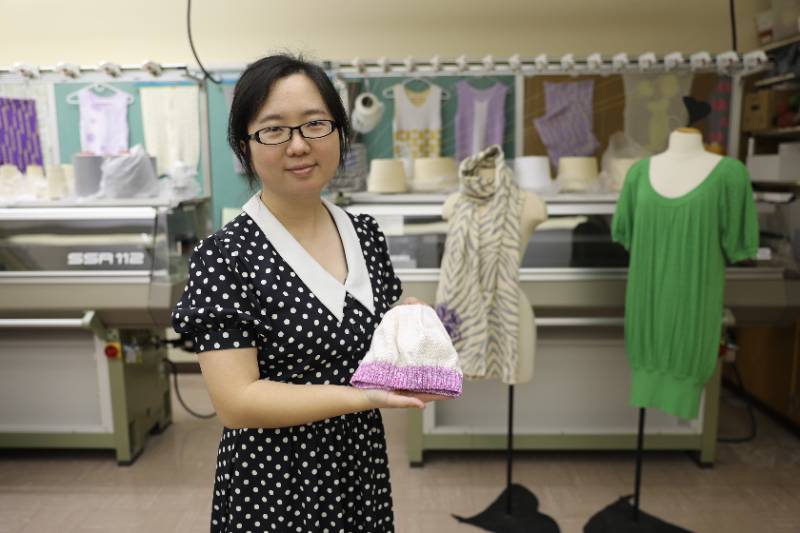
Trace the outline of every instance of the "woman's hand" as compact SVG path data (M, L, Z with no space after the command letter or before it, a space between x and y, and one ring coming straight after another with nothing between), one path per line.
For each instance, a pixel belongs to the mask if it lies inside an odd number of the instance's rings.
M451 397L425 393L420 393L409 391L389 391L378 389L361 389L365 395L372 408L424 408L425 404L431 401L444 400L449 399Z

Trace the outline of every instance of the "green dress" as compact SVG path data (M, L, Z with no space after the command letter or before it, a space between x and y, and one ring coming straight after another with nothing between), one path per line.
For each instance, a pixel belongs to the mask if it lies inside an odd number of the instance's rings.
M746 167L736 159L724 157L701 183L685 195L675 198L663 197L652 188L649 173L650 159L639 161L629 171L612 221L612 238L630 251L625 313L625 330L627 354L632 371L631 404L640 407L655 407L686 420L697 417L701 392L715 370L721 330L726 263L733 263L757 256L759 229L752 189Z

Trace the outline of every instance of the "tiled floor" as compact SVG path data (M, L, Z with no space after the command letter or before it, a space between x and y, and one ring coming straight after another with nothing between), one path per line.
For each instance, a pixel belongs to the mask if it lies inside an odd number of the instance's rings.
M220 427L218 420L194 420L175 402L173 424L164 434L150 438L144 453L131 467L118 467L110 452L0 452L0 532L24 533L128 532L165 533L207 532L213 474ZM759 436L751 444L721 444L714 469L700 469L683 453L647 454L644 466L642 508L650 513L698 533L800 533L800 440L759 415ZM422 469L409 469L405 453L405 417L403 411L385 411L397 528L397 533L476 533L483 530L457 523L449 514L473 515L485 508L501 491L506 478L503 454L431 454ZM579 533L591 515L621 495L632 492L634 469L631 453L523 453L515 461L514 479L538 495L541 510L555 519L564 533ZM205 411L211 408L199 375L180 377L182 394L195 410ZM720 433L744 432L746 419L734 403L723 400Z

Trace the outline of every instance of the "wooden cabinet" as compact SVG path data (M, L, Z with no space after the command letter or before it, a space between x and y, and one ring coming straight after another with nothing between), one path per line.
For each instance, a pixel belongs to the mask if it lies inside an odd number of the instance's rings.
M789 422L800 430L800 321L793 324L783 325L750 326L737 328L737 339L739 346L737 354L737 365L746 391L761 404ZM725 380L737 383L731 368L725 368Z

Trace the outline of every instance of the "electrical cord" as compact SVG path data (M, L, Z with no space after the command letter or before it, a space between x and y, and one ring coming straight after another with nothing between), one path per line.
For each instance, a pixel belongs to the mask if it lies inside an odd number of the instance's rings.
M718 437L716 441L723 443L729 443L736 444L749 442L755 439L757 432L757 422L754 408L751 397L744 388L743 381L739 372L738 367L734 361L731 365L738 384L739 393L744 399L745 404L751 423L751 428L749 433L744 437Z
M221 80L215 79L205 68L201 62L196 52L193 41L191 27L191 10L192 2L191 0L187 0L187 28L189 44L193 55L196 61L204 75L205 79L209 80L216 84L221 84Z
M737 44L737 30L736 26L735 5L735 0L729 0L730 12L731 27L732 35L732 50L738 53Z
M175 363L167 358L163 358L164 362L170 367L173 379L173 385L177 399L184 409L191 415L200 419L209 419L215 417L217 413L204 414L198 413L189 408L182 398L178 384L177 376L178 372Z

